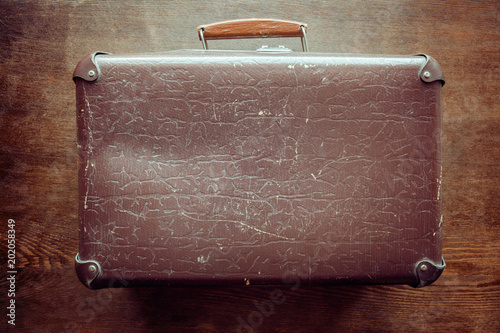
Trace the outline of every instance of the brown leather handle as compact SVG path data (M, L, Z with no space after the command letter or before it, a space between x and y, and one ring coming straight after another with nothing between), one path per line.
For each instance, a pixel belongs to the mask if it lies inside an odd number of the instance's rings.
M255 18L251 19L241 19L237 20L223 21L205 25L201 25L197 28L199 37L201 41L205 40L226 39L251 38L280 37L304 37L304 33L307 28L306 24L301 22L271 19L260 19Z

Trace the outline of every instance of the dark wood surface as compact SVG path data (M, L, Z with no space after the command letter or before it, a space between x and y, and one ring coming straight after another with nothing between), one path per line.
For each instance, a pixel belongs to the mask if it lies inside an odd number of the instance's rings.
M27 1L1 0L0 5L0 257L0 331L13 328L7 322L7 220L16 220L17 263L16 298L16 330L26 332L110 332L177 331L202 332L249 331L238 320L254 321L254 332L400 331L457 331L500 332L500 80L500 4L496 1L235 1L231 2L215 1ZM408 54L427 52L440 62L447 80L443 90L444 126L444 200L443 251L448 266L439 280L431 286L422 289L400 286L281 287L282 302L258 316L258 305L271 299L272 288L185 288L88 290L77 280L73 265L78 246L76 125L74 86L70 76L76 64L85 54L98 50L120 53L142 52L201 47L196 30L197 25L224 20L251 17L289 19L307 23L310 49L317 52ZM263 44L285 45L300 51L300 40L210 41L211 48L257 48Z

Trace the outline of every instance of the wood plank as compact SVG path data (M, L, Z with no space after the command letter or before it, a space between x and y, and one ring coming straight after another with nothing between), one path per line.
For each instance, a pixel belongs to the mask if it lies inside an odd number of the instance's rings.
M500 115L499 111L500 9L497 1L316 1L254 0L227 2L174 1L168 2L142 1L26 1L4 0L0 4L0 124L0 258L7 258L6 241L7 219L16 219L18 277L16 297L16 330L30 332L110 332L121 330L136 332L152 331L197 332L247 331L238 319L256 324L253 332L368 331L467 331L500 332L500 178ZM96 49L116 53L152 52L186 48L202 48L195 29L200 24L247 17L271 17L307 22L310 50L316 52L334 52L400 54L429 53L441 63L447 80L443 90L444 168L444 205L443 252L448 266L439 281L421 290L405 286L358 286L278 287L287 299L270 310L265 308L274 288L180 288L89 290L82 286L74 274L73 259L78 249L76 128L72 71L80 58ZM298 39L278 39L274 41L212 41L210 48L257 48L264 44L289 46L298 51L302 48ZM3 274L0 283L0 306L6 307L7 281ZM2 314L0 331L11 329Z

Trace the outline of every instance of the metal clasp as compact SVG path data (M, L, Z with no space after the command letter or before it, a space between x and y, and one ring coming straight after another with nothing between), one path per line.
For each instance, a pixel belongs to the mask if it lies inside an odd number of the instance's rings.
M270 47L267 45L263 45L262 47L256 50L256 52L276 52L280 53L287 52L291 52L292 50L281 45L277 47Z

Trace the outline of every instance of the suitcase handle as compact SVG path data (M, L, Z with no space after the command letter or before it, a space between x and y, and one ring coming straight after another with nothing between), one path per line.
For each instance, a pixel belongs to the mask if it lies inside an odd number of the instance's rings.
M228 39L251 38L293 37L301 37L303 51L308 53L308 45L306 36L307 24L299 22L273 19L254 19L244 19L224 21L203 25L197 27L199 38L202 42L204 50L208 50L207 40Z

